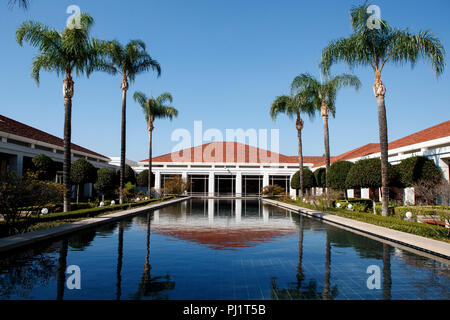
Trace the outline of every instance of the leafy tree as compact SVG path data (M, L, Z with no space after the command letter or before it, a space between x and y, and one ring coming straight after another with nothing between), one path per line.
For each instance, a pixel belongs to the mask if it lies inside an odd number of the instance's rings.
M102 41L91 39L89 34L94 22L93 18L83 12L80 22L80 28L71 28L67 27L61 32L51 28L39 22L29 21L22 23L16 31L16 41L22 46L24 42L28 42L30 45L39 49L39 55L35 56L32 65L32 70L31 74L39 86L40 74L41 70L52 72L56 72L57 75L65 75L63 82L63 90L65 115L64 124L64 151L63 174L63 182L65 190L64 195L64 212L70 211L71 189L70 175L71 167L71 126L72 100L74 93L74 82L72 78L73 71L78 75L86 74L88 77L97 67L104 48Z
M303 73L295 78L292 85L292 88L295 92L307 89L312 93L315 106L320 113L323 121L324 141L326 171L328 171L330 164L329 126L328 125L329 112L333 117L335 117L336 107L336 100L337 92L342 88L346 86L353 86L357 91L361 87L361 83L358 77L348 74L343 74L332 77L329 75L325 75L323 80L320 80L306 73Z
M8 235L25 232L32 225L32 216L40 214L42 209L50 205L61 201L63 190L61 185L51 182L45 182L37 179L37 174L28 172L24 177L18 176L14 173L10 173L0 178L0 214L4 220L8 230Z
M152 135L154 128L154 120L159 119L167 118L171 120L178 115L178 110L171 106L170 105L173 100L171 93L164 93L156 98L151 97L147 98L145 94L141 92L136 92L134 95L134 100L140 104L146 120L149 137L149 169L147 173L148 187L147 194L150 198L151 194L151 189L152 155Z
M357 161L351 168L347 174L346 183L347 188L370 188L372 195L373 209L375 215L376 212L376 203L375 192L376 188L380 188L382 186L381 167L381 160L378 158L371 158ZM395 172L393 169L389 171L390 176L389 177L391 181L396 180L394 176ZM392 167L389 163L390 169Z
M34 169L36 173L39 180L50 181L50 180L54 180L56 172L56 167L54 161L49 157L43 154L41 154L34 157L33 157L32 161Z
M342 38L331 42L323 51L321 65L324 72L328 72L332 64L339 62L346 62L350 67L363 66L370 66L375 73L374 94L377 100L379 129L380 133L382 188L383 188L382 211L383 216L388 216L389 191L388 186L389 182L388 169L388 139L385 100L386 89L381 78L381 72L386 64L402 65L408 63L414 66L419 59L429 60L437 76L443 73L445 65L445 51L441 41L428 31L420 31L415 34L410 33L408 29L391 28L386 21L380 21L380 29L367 27L371 13L368 13L368 3L351 8L350 14L353 32L348 38Z
M136 184L136 174L134 170L128 165L125 165L125 172L123 180L124 178L125 183L131 182L133 185ZM117 173L117 179L120 187L120 183L121 171L119 168L119 170Z
M148 186L148 178L149 170L147 169L142 171L137 175L136 179L137 185L141 187Z
M347 199L347 191L346 193L347 187L346 180L349 172L354 164L348 161L336 161L331 165L329 171L328 169L328 174L327 185L333 189L338 190L344 191L344 192Z
M77 185L77 204L79 201L79 191L80 185L83 185L87 183L95 183L97 178L97 170L88 160L81 158L77 160L72 164L71 173L71 182Z
M316 187L316 180L313 172L308 168L303 168L303 185L304 190L307 189ZM291 180L291 188L296 189L296 190L300 189L299 178L300 174L300 170L293 175L293 176Z
M399 172L401 181L405 186L410 187L421 180L429 182L433 185L438 185L443 178L442 170L436 165L434 161L423 156L415 156L402 160L398 167Z
M327 177L326 179L327 173L326 168L320 168L315 171L314 170L314 174L316 182L316 186L321 188L325 188L326 187L326 183Z
M116 186L116 172L112 169L106 168L102 168L97 171L97 180L94 186L103 196L103 200L105 195L109 195L112 193Z
M155 70L160 77L161 71L160 64L147 53L145 43L140 40L131 40L125 47L117 41L109 42L107 46L107 53L108 59L103 62L103 70L112 74L118 74L122 75L121 90L122 88L122 114L121 137L121 147L120 166L121 170L124 174L120 173L120 203L123 203L123 197L122 190L126 181L125 175L126 173L125 167L126 149L126 104L127 92L129 88L129 84L134 82L136 76L141 73L151 70Z
M298 90L294 93L291 89L291 96L279 96L272 104L270 111L271 119L274 121L279 114L282 113L286 114L290 119L296 117L296 123L298 146L299 168L303 168L302 133L304 126L304 122L301 117L302 114L305 114L312 118L314 117L316 111L311 92L307 90ZM304 183L303 170L301 170L299 176L299 183L300 197L303 197Z

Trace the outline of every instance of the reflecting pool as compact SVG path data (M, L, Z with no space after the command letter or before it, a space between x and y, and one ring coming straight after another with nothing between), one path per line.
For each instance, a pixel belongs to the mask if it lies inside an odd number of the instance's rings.
M450 299L450 266L448 261L426 257L330 225L322 222L253 200L210 200L192 199L122 221L0 256L0 299L110 299L199 299L203 300L230 299L445 299ZM72 274L65 274L68 267L76 265L81 269L80 289L69 289L67 283Z

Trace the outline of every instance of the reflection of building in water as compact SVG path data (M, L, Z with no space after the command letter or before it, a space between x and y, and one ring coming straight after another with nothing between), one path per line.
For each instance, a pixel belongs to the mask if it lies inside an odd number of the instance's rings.
M275 208L267 205L251 206L253 210L246 211L248 201L238 199L225 202L212 199L207 199L197 203L191 202L184 208L180 206L181 211L165 208L155 211L151 230L156 234L161 234L175 237L179 239L195 242L219 250L232 250L241 247L248 247L255 246L259 243L266 242L295 233L299 231L291 216L292 214L285 211L279 211Z

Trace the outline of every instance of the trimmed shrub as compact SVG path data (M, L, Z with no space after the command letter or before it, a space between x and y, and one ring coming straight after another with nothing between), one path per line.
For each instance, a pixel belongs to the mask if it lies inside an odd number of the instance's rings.
M37 178L40 180L46 181L50 181L54 179L56 174L56 167L54 161L49 157L43 154L42 154L35 156L32 160L34 172L37 174Z
M338 190L346 190L347 188L346 180L349 172L354 165L352 162L346 161L338 161L333 163L330 167L328 171L327 181L328 187Z
M316 182L314 174L309 168L304 168L303 171L303 185L304 189L306 189L316 187ZM294 175L291 180L291 188L296 189L300 189L300 171L297 171Z
M137 186L142 187L147 187L148 185L148 169L145 170L141 172L137 175L136 180Z
M317 187L324 188L326 187L326 181L327 177L326 172L326 168L320 168L315 171L314 170L314 175Z
M133 185L136 184L136 174L134 170L128 165L126 163L125 167L124 184L131 182ZM117 172L117 185L121 184L120 183L120 168Z
M79 193L79 189L80 185L83 185L87 183L95 183L97 176L97 170L88 160L81 158L72 163L71 170L71 182L77 186L77 194L76 198L78 203Z
M98 191L104 195L108 195L112 193L114 190L116 186L116 172L112 169L106 168L102 168L97 171L97 180L94 186Z
M402 160L398 166L400 178L401 181L405 186L410 187L421 180L429 182L436 185L440 183L443 177L442 172L438 166L436 165L434 161L423 156L416 156Z

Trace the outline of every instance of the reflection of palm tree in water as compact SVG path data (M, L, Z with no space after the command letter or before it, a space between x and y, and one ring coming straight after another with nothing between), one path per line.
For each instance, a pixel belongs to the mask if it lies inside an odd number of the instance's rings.
M383 243L383 291L382 295L384 300L391 300L392 297L391 292L392 281L391 276L391 271L390 252L390 248L388 244Z
M300 214L299 234L298 253L298 261L296 279L297 277L297 284L296 289L300 291L301 286L301 282L303 281L305 277L304 276L302 267L303 249L303 215Z
M297 280L295 289L281 289L277 287L275 276L271 278L271 298L282 300L286 299L305 300L319 300L317 299L330 300L335 299L338 293L337 286L335 284L330 291L331 259L331 247L327 231L326 244L326 260L325 269L324 286L322 294L318 291L317 284L315 279L310 280L307 284L302 286L302 281L306 279L303 270L303 216L300 214L299 234L298 263L296 276Z
M328 231L326 234L326 262L325 267L324 286L322 298L324 300L329 300L330 296L330 282L331 268L330 270L331 262L331 247L330 242L328 236Z
M150 244L150 227L151 215L149 212L147 215L147 236L146 251L146 255L143 273L141 280L138 287L138 291L131 297L134 299L139 299L143 297L150 297L154 300L157 299L168 299L168 294L162 295L161 296L161 292L168 290L173 290L175 286L175 282L171 280L169 275L161 276L151 277L150 270L151 272L151 266L149 262Z
M67 263L68 243L67 239L65 239L61 241L60 255L58 260L57 281L57 300L63 300L64 295L65 281L65 275Z
M118 245L118 255L117 270L116 274L117 278L116 285L116 300L120 300L121 296L121 278L122 280L121 273L122 269L123 249L123 237L124 231L123 224L121 221L119 224Z

